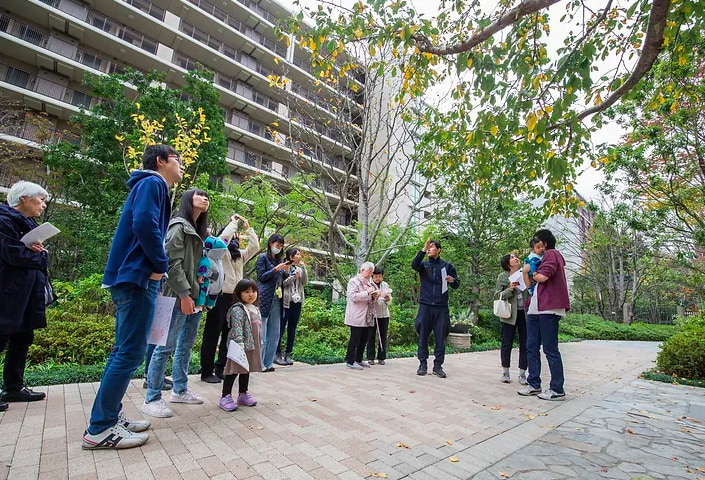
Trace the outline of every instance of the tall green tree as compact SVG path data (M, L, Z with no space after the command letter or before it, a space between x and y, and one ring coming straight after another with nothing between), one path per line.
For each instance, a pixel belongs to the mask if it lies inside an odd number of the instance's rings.
M359 1L349 8L326 2L305 11L316 21L312 30L303 24L303 14L286 26L294 40L313 52L313 65L321 72L355 73L356 60L343 55L350 44L361 44L375 61L371 67L380 71L387 69L402 80L396 96L399 102L424 95L430 87L450 79L456 82L452 103L444 112L431 112L427 117L428 131L423 140L437 153L425 161L424 173L435 178L454 178L451 187L479 178L549 196L551 211L573 207L580 201L574 193L576 169L591 150L590 134L602 124L600 113L617 102L638 84L664 50L680 61L685 44L704 27L705 4L691 0L638 0L622 5L609 0L594 8L581 1L562 2L564 8L557 8L559 0L506 0L490 4L476 0L442 0L439 9L429 16L419 13L409 1ZM392 61L377 54L383 46L392 46ZM565 28L554 34L551 21L559 20ZM403 64L399 69L391 65L400 58ZM544 181L526 182L527 177Z
M184 183L173 190L172 203L176 202L181 191L195 180L199 174L217 177L227 173L225 165L226 146L223 111L218 105L219 95L212 83L212 73L205 71L192 71L185 78L185 86L171 89L163 82L164 74L153 71L146 73L130 71L124 74L101 76L86 75L84 82L95 99L94 105L71 118L75 129L81 132L82 140L80 144L61 142L46 149L43 159L51 172L48 188L57 200L55 207L46 211L46 216L64 232L52 257L54 275L71 277L99 272L103 270L120 211L128 193L126 182L132 169L138 168L142 152L147 145L157 143L171 144L181 151L186 171Z

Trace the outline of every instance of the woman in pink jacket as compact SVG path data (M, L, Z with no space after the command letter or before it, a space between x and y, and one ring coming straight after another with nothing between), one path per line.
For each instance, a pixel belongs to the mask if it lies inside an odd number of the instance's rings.
M373 307L374 301L379 294L375 288L369 285L369 281L374 269L374 263L366 262L361 265L358 275L349 280L347 288L347 302L345 318L345 324L350 326L351 333L347 349L346 362L347 367L356 370L370 367L369 363L363 360L363 354L367 341L369 327L374 325Z

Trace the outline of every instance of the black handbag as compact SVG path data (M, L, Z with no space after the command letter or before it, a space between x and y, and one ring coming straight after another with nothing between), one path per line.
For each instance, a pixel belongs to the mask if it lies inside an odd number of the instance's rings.
M51 281L48 275L46 277L46 281L44 286L44 290L45 308L52 306L58 299L58 298L51 284Z

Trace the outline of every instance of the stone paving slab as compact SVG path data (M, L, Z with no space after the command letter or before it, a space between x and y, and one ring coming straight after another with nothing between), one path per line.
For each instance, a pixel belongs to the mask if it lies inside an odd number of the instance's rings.
M274 373L252 375L251 391L260 404L228 414L217 407L221 385L206 384L193 375L189 385L206 399L203 405L172 405L177 415L168 419L152 419L151 438L142 448L119 451L82 451L81 438L98 384L61 385L42 388L48 393L46 402L13 405L0 418L0 479L254 479L362 479L385 473L386 478L433 479L498 478L497 470L517 478L570 478L570 472L592 472L594 464L613 472L635 469L651 450L662 452L665 464L657 466L659 478L671 478L667 454L686 447L691 455L698 453L690 438L701 434L695 421L690 433L675 431L665 444L653 430L670 424L671 414L685 415L684 387L663 396L664 409L649 408L648 382L632 383L641 371L651 366L658 350L654 342L581 342L561 345L567 380L567 402L549 402L517 396L518 383L501 384L498 351L450 355L446 356L447 379L416 376L416 359L394 359L361 372L348 370L342 365L278 367ZM133 381L123 402L128 415L138 417L144 394L141 381ZM623 468L602 467L618 461L617 451L626 437L635 454L620 460ZM652 425L633 412L646 411L661 423ZM534 457L531 452L545 452L546 447L565 454ZM630 426L635 433L623 433L627 421L640 421ZM684 401L681 411L670 407L673 401Z

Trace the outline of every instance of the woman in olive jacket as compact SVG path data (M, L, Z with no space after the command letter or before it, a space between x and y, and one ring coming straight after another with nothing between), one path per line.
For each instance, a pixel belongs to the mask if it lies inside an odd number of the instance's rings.
M510 383L511 379L509 371L511 356L515 334L518 334L519 348L519 371L518 380L520 384L527 385L527 349L526 345L527 329L524 305L528 296L527 290L519 291L517 282L510 282L509 277L520 269L521 261L515 254L506 254L501 259L502 272L498 275L496 283L495 296L510 302L511 306L511 317L506 319L500 318L502 325L501 360L503 371L501 379L502 383Z

